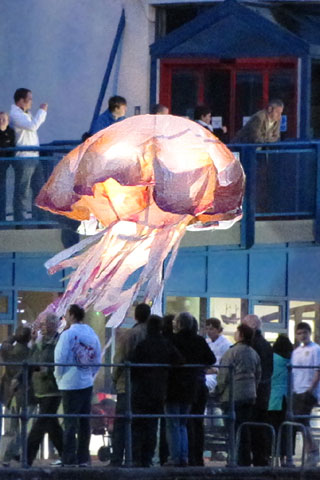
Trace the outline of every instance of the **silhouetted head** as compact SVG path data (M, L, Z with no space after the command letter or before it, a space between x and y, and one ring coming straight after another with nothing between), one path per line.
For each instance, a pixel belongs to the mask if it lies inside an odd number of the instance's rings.
M192 332L194 328L194 317L188 312L183 312L178 314L175 318L176 325L178 331L187 331Z
M283 334L279 334L278 338L276 340L273 345L273 352L287 359L290 359L293 350L293 346L287 335Z
M69 308L66 316L66 320L68 324L78 323L82 322L85 316L85 312L83 308L76 304L72 304Z
M251 345L254 332L254 330L247 325L245 324L240 324L237 328L237 329L235 333L235 338L236 342L240 342L244 343L248 345Z
M169 114L169 108L161 104L156 104L154 105L153 105L150 112L151 114L160 115L165 115Z
M254 330L261 330L262 323L260 317L256 316L258 315L248 314L241 320L241 323L248 326Z
M135 308L135 312L134 317L135 315L135 320L139 323L145 323L150 315L151 311L151 309L149 305L144 303L139 303Z
M17 327L17 328L14 336L16 341L21 344L28 344L31 339L31 328L28 326L21 325Z
M150 315L147 321L147 334L150 335L159 335L162 333L163 323L163 318L157 315Z

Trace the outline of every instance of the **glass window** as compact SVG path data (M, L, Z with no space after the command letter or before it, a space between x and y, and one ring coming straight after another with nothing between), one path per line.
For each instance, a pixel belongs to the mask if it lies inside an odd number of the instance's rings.
M263 99L262 94L263 90L263 78L262 73L246 71L248 72L238 72L236 76L236 131L240 129L244 124L246 117L249 117L262 108Z
M204 79L204 103L210 107L212 115L218 117L222 117L222 125L230 129L230 103L231 81L230 79L231 75L230 71L218 70L214 70L205 72Z
M210 298L210 317L216 317L220 319L222 323L223 329L223 333L230 341L234 342L234 333L240 321L241 315L241 298Z
M254 305L254 314L258 315L261 319L263 324L263 329L266 330L268 329L268 325L272 325L281 323L282 322L282 318L281 305L275 304L277 305L267 304L261 304L257 305Z
M289 338L294 344L295 340L295 328L297 324L303 321L309 324L312 330L312 340L319 343L320 339L320 303L316 302L296 301L289 301Z
M181 312L188 312L192 314L197 320L199 319L200 309L200 297L185 297L167 296L166 299L166 314L177 314Z
M198 88L198 77L197 72L191 71L180 71L172 72L172 100L171 111L173 115L187 116L193 119L194 108L197 104Z
M3 294L3 292L0 292L0 314L8 314L9 312L9 299L8 295Z
M287 123L286 130L282 134L282 138L296 138L295 112L296 106L295 87L296 83L295 72L287 69L288 70L280 70L270 73L269 80L269 100L276 99L282 99L285 105L284 114L287 118Z
M319 60L312 60L312 81L311 104L311 114L312 136L314 138L320 138L320 87L319 89L320 83L320 64Z
M32 323L43 310L52 302L59 296L63 293L54 292L24 291L18 292L17 305L17 324L24 323Z

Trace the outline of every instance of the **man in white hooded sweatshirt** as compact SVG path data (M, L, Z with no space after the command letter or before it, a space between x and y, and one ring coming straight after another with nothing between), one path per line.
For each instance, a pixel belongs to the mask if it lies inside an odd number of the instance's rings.
M92 328L83 323L85 313L83 309L74 304L69 307L66 318L68 328L61 334L55 349L55 363L68 364L64 366L56 366L54 372L58 387L62 395L64 414L90 414L91 406L92 389L95 376L99 368L96 364L100 363L101 351L100 341ZM89 446L90 440L90 418L64 418L64 427L62 464L68 466L74 465L87 466L90 462Z

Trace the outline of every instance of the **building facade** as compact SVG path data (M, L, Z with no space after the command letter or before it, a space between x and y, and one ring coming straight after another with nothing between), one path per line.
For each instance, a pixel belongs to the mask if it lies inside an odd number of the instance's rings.
M280 330L293 334L294 324L301 320L310 321L320 340L320 259L319 230L320 192L319 171L320 151L317 139L320 135L320 5L305 1L238 2L234 0L199 2L147 0L94 0L90 3L84 0L14 0L3 0L1 22L2 37L0 110L8 110L14 90L23 86L33 90L35 107L43 101L49 102L48 119L39 132L42 143L58 140L78 139L89 127L100 91L103 95L102 111L106 108L108 97L115 94L126 96L128 103L128 115L148 113L151 105L160 102L168 106L172 114L192 117L195 104L208 103L217 119L228 127L229 141L247 118L273 98L283 98L285 105L282 133L283 146L275 150L241 151L239 156L247 172L247 191L244 220L229 231L194 233L188 232L182 242L178 257L165 291L165 309L174 312L188 309L201 320L210 315L222 317L226 333L231 335L240 316L248 312L255 312L263 317L264 330L272 341ZM49 277L42 264L62 247L59 229L13 230L9 228L0 231L0 318L3 337L16 323L23 320L32 321L43 308L64 290L66 271ZM116 32L124 9L125 25L120 37ZM108 82L103 82L107 65L111 71Z

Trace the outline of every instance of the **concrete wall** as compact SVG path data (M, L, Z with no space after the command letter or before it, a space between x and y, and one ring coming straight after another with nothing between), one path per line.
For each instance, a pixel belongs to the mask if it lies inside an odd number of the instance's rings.
M19 87L31 88L34 97L33 112L41 102L49 102L48 120L39 130L40 142L46 142L58 139L78 139L89 127L123 6L126 14L126 25L122 43L104 101L103 110L107 107L108 97L117 93L126 97L128 102L128 115L133 115L134 106L140 105L142 113L147 113L149 98L149 44L154 40L153 31L154 27L153 8L148 7L145 0L13 0L1 0L0 28L1 32L0 43L0 110L9 110L14 92Z

